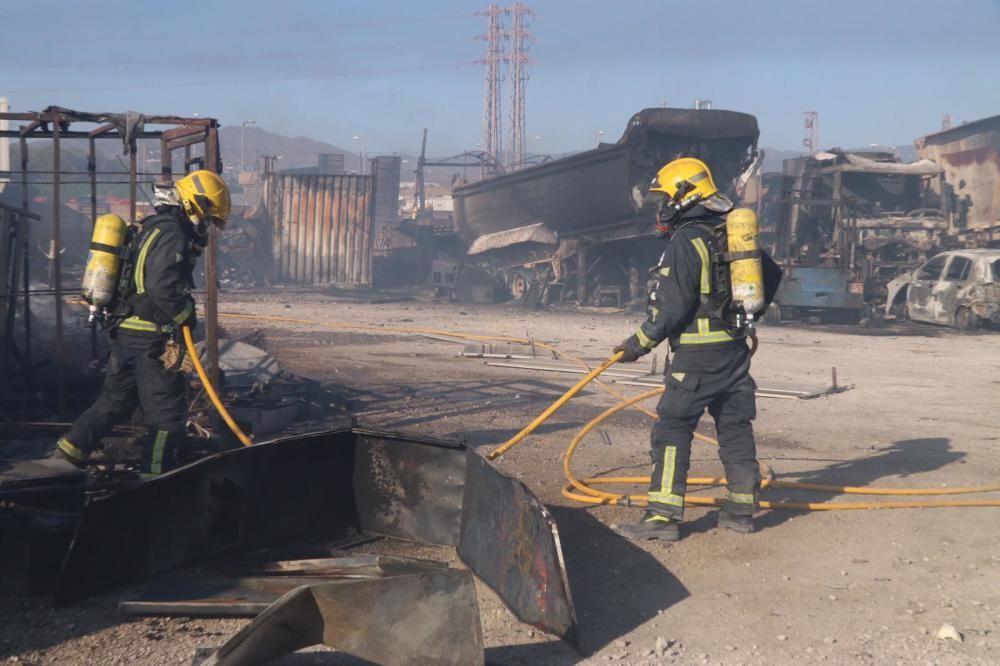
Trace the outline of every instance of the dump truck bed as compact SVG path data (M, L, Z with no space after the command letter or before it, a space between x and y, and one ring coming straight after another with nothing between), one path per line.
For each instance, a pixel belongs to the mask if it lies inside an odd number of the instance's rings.
M681 155L699 157L708 163L720 188L725 190L753 157L759 133L756 118L749 114L720 110L657 109L642 110L631 118L621 139L616 144L604 144L594 149L460 187L453 192L456 230L468 243L481 235L541 223L560 234L572 234L598 230L626 222L636 217L652 177L663 164Z

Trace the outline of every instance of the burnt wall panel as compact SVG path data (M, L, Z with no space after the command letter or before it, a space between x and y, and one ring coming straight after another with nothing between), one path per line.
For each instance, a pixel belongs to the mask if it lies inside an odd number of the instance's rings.
M992 227L1000 223L1000 116L961 126L918 140L918 155L922 158L934 160L943 168L945 181L951 191L956 228L974 230Z

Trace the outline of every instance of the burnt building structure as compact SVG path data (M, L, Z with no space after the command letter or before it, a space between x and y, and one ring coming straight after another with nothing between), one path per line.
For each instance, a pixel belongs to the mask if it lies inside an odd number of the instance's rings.
M952 219L952 233L959 246L1000 246L1000 114L960 125L915 140L919 157L932 160L942 167L944 175L944 183L935 183L934 187L950 210Z

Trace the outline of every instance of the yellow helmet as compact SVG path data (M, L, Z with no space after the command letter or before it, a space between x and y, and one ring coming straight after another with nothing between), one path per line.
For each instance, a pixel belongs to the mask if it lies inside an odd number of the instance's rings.
M648 192L647 201L657 202L665 197L671 200L676 207L682 210L698 203L715 212L727 212L733 208L732 202L718 191L710 170L704 162L695 158L685 157L671 161L661 168L653 179Z
M216 173L206 170L199 170L191 173L176 182L175 187L182 207L190 219L195 222L212 222L221 229L226 225L231 209L231 198L228 186Z

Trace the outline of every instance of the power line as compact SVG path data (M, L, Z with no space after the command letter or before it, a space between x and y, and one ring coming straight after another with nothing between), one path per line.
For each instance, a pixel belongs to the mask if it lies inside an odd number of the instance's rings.
M169 57L170 65L198 63L249 62L257 60L273 60L285 58L312 57L320 57L344 52L367 51L371 50L380 51L397 48L402 49L475 42L479 37L470 37L416 42L353 46L345 46L313 51L281 51L269 53L203 55L187 58ZM53 63L30 63L2 62L0 68L21 69L76 69L84 67L108 68L162 65L165 59L161 58L138 60L134 59L107 61L80 61Z
M223 79L188 82L111 85L89 85L85 86L11 90L5 90L5 94L12 95L99 91L174 88L188 88L210 86L219 86L298 81L327 80L357 76L365 76L439 70L480 64L476 61L454 61L454 62L405 67L358 70L301 76L261 77L237 79Z
M448 15L427 16L382 20L363 21L352 23L340 23L334 27L306 25L286 28L276 28L272 27L262 30L197 33L183 31L174 31L170 36L170 40L173 44L180 40L206 41L215 38L247 37L261 35L269 36L279 34L320 33L332 33L371 27L381 27L451 20L476 16L476 13L460 13ZM121 36L115 35L114 43L150 42L149 35L133 37ZM4 42L3 47L38 47L38 40L18 42ZM59 44L94 44L94 38L82 38L80 39L59 39Z

